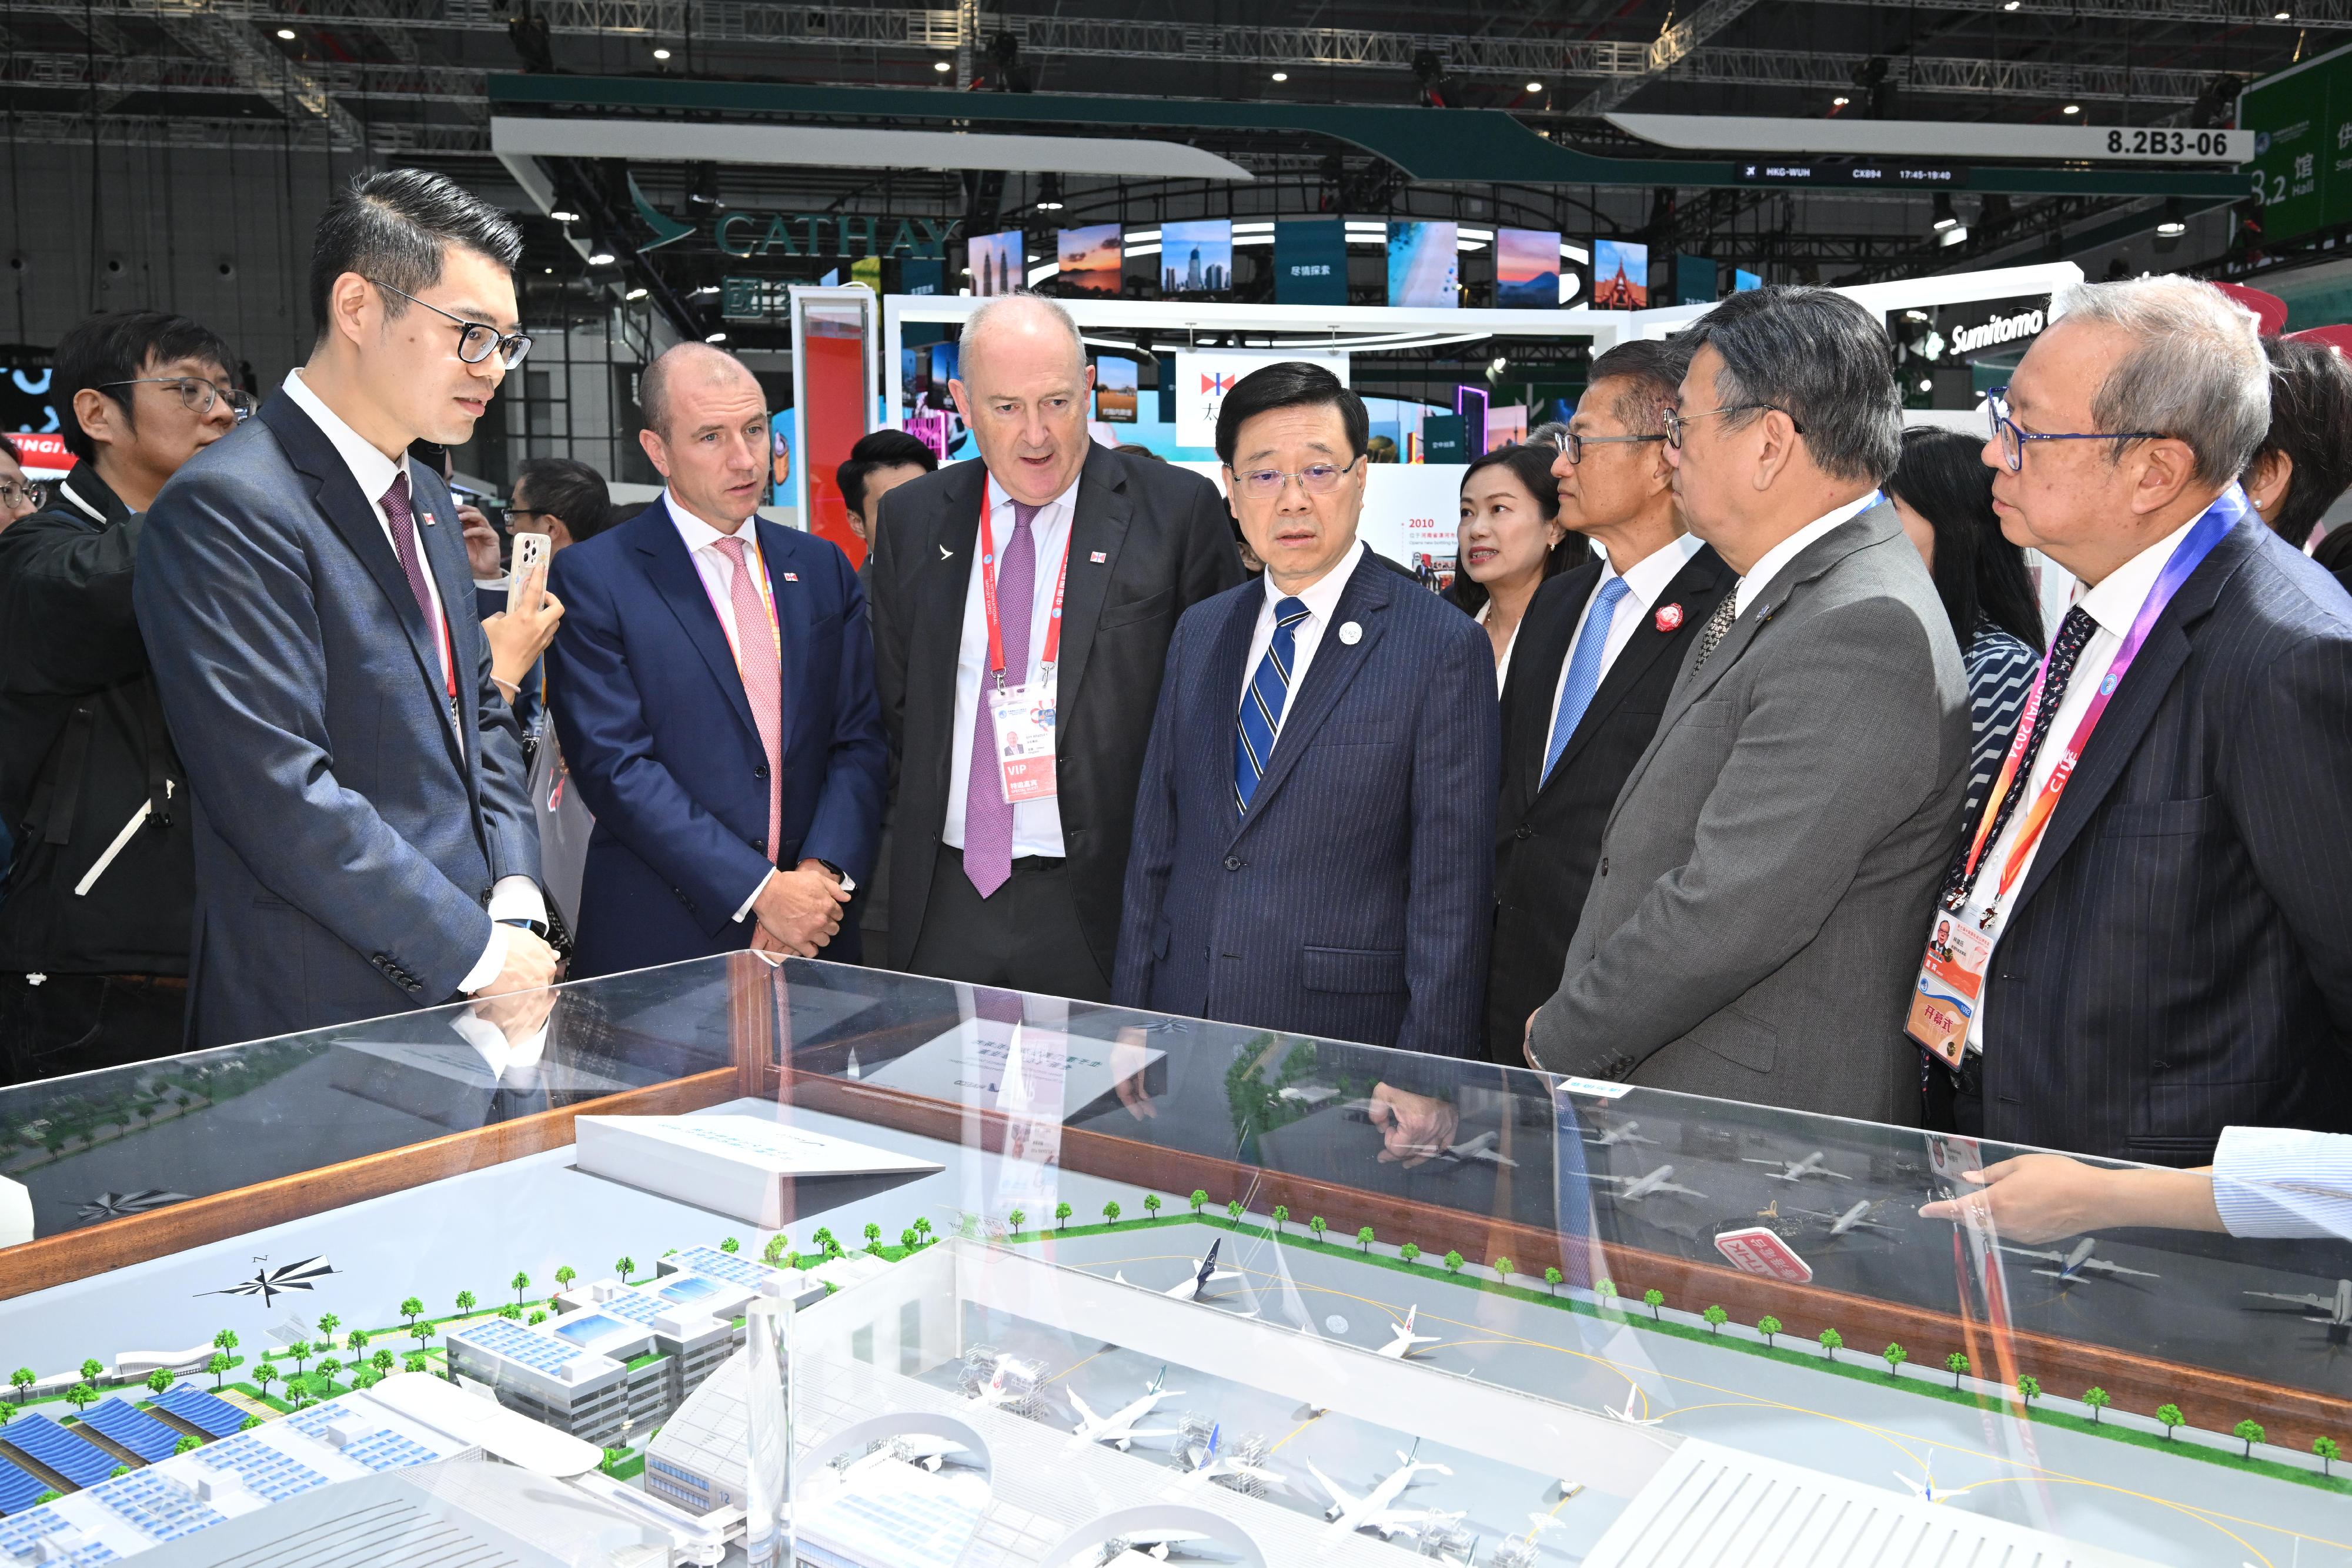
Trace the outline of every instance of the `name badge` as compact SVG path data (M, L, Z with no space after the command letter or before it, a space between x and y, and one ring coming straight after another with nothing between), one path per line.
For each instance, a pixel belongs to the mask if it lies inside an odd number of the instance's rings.
M1978 1011L1994 941L1981 927L1979 907L1972 902L1957 914L1939 907L1934 917L1906 1020L1906 1034L1956 1070L1960 1065Z
M1051 679L984 692L994 729L1000 782L1003 799L1010 804L1055 797L1057 792L1055 749L1056 683Z

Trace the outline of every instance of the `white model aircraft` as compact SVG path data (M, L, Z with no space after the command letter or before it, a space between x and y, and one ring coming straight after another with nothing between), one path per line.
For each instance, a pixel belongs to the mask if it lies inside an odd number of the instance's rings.
M935 1474L950 1462L964 1464L971 1462L966 1446L948 1437L920 1433L896 1435L887 1443L856 1459L843 1469L845 1477L853 1476L894 1460L913 1465ZM964 1460L951 1459L954 1455L967 1455Z
M1580 1494L1585 1488L1585 1482L1566 1478L1560 1478L1557 1482L1562 1502L1570 1500ZM1553 1517L1549 1514L1539 1516L1549 1521Z
M1664 1416L1648 1417L1637 1416L1634 1413L1641 1392L1638 1385L1630 1385L1623 1409L1606 1406L1602 1412L1607 1417L1623 1424L1639 1427L1653 1427L1662 1423Z
M1460 1162L1481 1161L1504 1167L1516 1167L1518 1162L1501 1155L1496 1146L1498 1142L1499 1134L1490 1130L1480 1134L1464 1143L1450 1146L1444 1152L1446 1157Z
M1832 1237L1843 1236L1858 1228L1891 1231L1891 1227L1868 1217L1880 1206L1880 1200L1859 1200L1842 1212L1834 1213L1797 1208L1794 1213L1830 1222L1829 1235Z
M1671 1179L1675 1168L1671 1165L1663 1165L1638 1178L1595 1174L1589 1178L1593 1181L1612 1184L1625 1184L1616 1197L1621 1202L1634 1203L1659 1193L1669 1193L1705 1198L1705 1194L1675 1183Z
M1593 1146L1609 1147L1623 1145L1655 1145L1657 1141L1639 1134L1639 1122L1631 1120L1605 1129L1596 1137L1587 1133L1584 1141Z
M1192 1274L1176 1285L1160 1292L1171 1299L1188 1301L1200 1301L1205 1300L1210 1287L1217 1281L1240 1279L1243 1275L1237 1270L1220 1270L1214 1267L1223 1240L1219 1238L1213 1241L1206 1255L1198 1260ZM1114 1280L1123 1284L1130 1283L1115 1270Z
M1938 1490L1935 1485L1932 1470L1934 1452L1931 1448L1922 1465L1921 1478L1914 1478L1899 1470L1894 1472L1898 1479L1911 1494L1925 1502L1932 1504L1946 1500L1951 1495L1948 1490Z
M1392 1322L1392 1337L1390 1343L1379 1348L1377 1354L1390 1358L1402 1360L1411 1358L1415 1345L1437 1343L1441 1336L1423 1336L1413 1333L1417 1316L1417 1303L1409 1308L1407 1318L1400 1323Z
M1309 1474L1333 1500L1326 1511L1333 1534L1345 1534L1366 1529L1376 1531L1385 1540L1398 1531L1416 1532L1433 1518L1433 1510L1397 1510L1393 1505L1423 1470L1452 1477L1451 1468L1439 1463L1416 1461L1399 1452L1400 1468L1381 1478L1368 1492L1360 1496L1350 1493L1326 1476L1311 1460L1306 1462Z
M1108 1416L1097 1416L1074 1389L1067 1395L1080 1419L1072 1431L1086 1441L1110 1443L1123 1452L1129 1450L1132 1442L1139 1438L1181 1436L1180 1428L1139 1430L1135 1424L1150 1414L1162 1400L1181 1396L1180 1391L1165 1391L1160 1385L1165 1376L1165 1367L1142 1396Z
M1744 1158L1743 1163L1783 1167L1767 1178L1794 1183L1811 1176L1819 1176L1840 1180L1850 1180L1849 1176L1826 1168L1824 1153L1817 1150L1809 1154L1801 1160L1793 1163L1777 1159L1760 1158Z
M973 1392L973 1400L984 1407L995 1407L1008 1404L1034 1390L1042 1368L1006 1354L999 1354L994 1359L990 1380ZM1010 1385L1009 1374L1025 1380L1027 1387L1017 1390Z
M2312 1309L2317 1315L2307 1316L2306 1321L2326 1324L2333 1329L2352 1328L2352 1279L2340 1280L2332 1297L2311 1293L2298 1294L2246 1290L2245 1294L2286 1303L2293 1307Z
M2153 1279L2161 1277L2152 1272L2130 1268L2092 1256L2095 1244L2095 1239L2084 1238L2068 1252L2063 1254L2054 1250L2028 1249L2001 1244L2000 1250L2021 1257L2054 1264L2055 1268L2036 1268L2030 1272L2054 1278L2069 1284L2083 1278L2088 1270L2113 1276L2130 1276Z

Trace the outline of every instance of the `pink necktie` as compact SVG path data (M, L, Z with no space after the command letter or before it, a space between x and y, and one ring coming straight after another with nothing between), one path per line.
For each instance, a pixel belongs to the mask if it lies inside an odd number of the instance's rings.
M738 536L716 541L731 561L730 603L735 622L739 670L765 752L770 800L765 852L772 863L780 852L782 758L781 664L767 611L751 573L755 570L747 558L745 541Z
M993 721L987 701L995 677L983 668L971 756L964 828L963 864L968 878L983 898L992 895L1009 878L1014 807L1003 798ZM1006 682L1009 686L1028 681L1035 559L1032 523L1040 507L1015 502L1015 528L1003 547L997 568L997 591Z

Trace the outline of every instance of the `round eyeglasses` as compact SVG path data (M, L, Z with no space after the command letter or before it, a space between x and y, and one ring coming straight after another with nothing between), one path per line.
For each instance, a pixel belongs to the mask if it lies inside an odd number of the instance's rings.
M240 422L251 414L254 407L252 396L240 388L224 387L202 378L138 378L98 384L102 389L146 384L155 384L173 391L185 410L201 417L209 414L217 402L225 402Z
M1243 497L1255 500L1272 499L1281 495L1287 482L1296 478L1305 494L1322 495L1335 492L1343 477L1363 459L1359 458L1347 465L1316 464L1296 473L1268 468L1235 472L1234 486Z
M1999 445L2005 465L2011 473L2021 472L2026 442L2057 441L2103 440L2119 443L2146 439L2165 439L2159 433L2032 433L2024 431L2013 422L2006 396L2010 387L2003 385L1988 390L1986 405L1991 437Z
M379 280L370 279L376 287L441 315L459 329L458 358L467 364L483 364L497 351L503 368L511 371L520 364L531 347L530 336L520 332L504 335L487 323L471 321Z
M1627 444L1652 444L1669 440L1665 434L1590 436L1571 430L1556 435L1551 443L1564 454L1572 466L1580 465L1583 460L1585 448L1589 446Z
M51 490L49 484L37 481L19 482L10 478L0 478L0 511L14 511L20 507L35 510L41 509L47 505Z
M1729 405L1695 414L1686 414L1669 405L1662 411L1665 442L1678 452L1682 447L1686 426L1698 421L1727 414L1756 411L1779 412L1788 416L1796 434L1805 434L1804 427L1786 410L1769 403L1754 402L1746 404Z

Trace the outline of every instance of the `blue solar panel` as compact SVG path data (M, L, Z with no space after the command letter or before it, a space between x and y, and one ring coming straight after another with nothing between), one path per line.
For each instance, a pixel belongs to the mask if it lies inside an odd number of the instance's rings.
M34 1502L47 1488L46 1484L16 1465L0 1458L0 1515L15 1515L32 1506Z
M31 1551L36 1542L57 1531L71 1528L70 1521L58 1514L54 1509L45 1506L17 1516L0 1521L0 1556L14 1562ZM117 1554L100 1542L87 1541L84 1545L66 1557L53 1561L80 1568L117 1561Z
M661 1304L646 1296L631 1291L597 1304L596 1311L618 1316L649 1326L664 1310Z
M272 1503L327 1483L324 1476L248 1433L210 1446L198 1452L199 1462L216 1470L236 1472L249 1490Z
M117 1396L87 1409L79 1422L151 1463L172 1456L182 1434L139 1410Z
M212 1395L185 1385L176 1385L155 1399L152 1405L196 1428L210 1437L222 1437L235 1434L242 1428L247 1413Z
M509 1360L530 1369L551 1375L564 1364L583 1354L575 1347L560 1343L550 1336L530 1333L504 1319L494 1319L450 1335L450 1340L468 1344Z
M431 1462L436 1456L404 1436L387 1428L367 1435L342 1450L343 1457L375 1472Z
M223 1516L196 1498L192 1490L149 1469L140 1469L91 1489L88 1494L159 1542L175 1540L225 1521Z
M757 1261L706 1246L697 1246L663 1260L664 1263L754 1290L781 1271Z
M22 1414L0 1431L0 1439L79 1487L89 1487L106 1479L121 1461L41 1413Z

